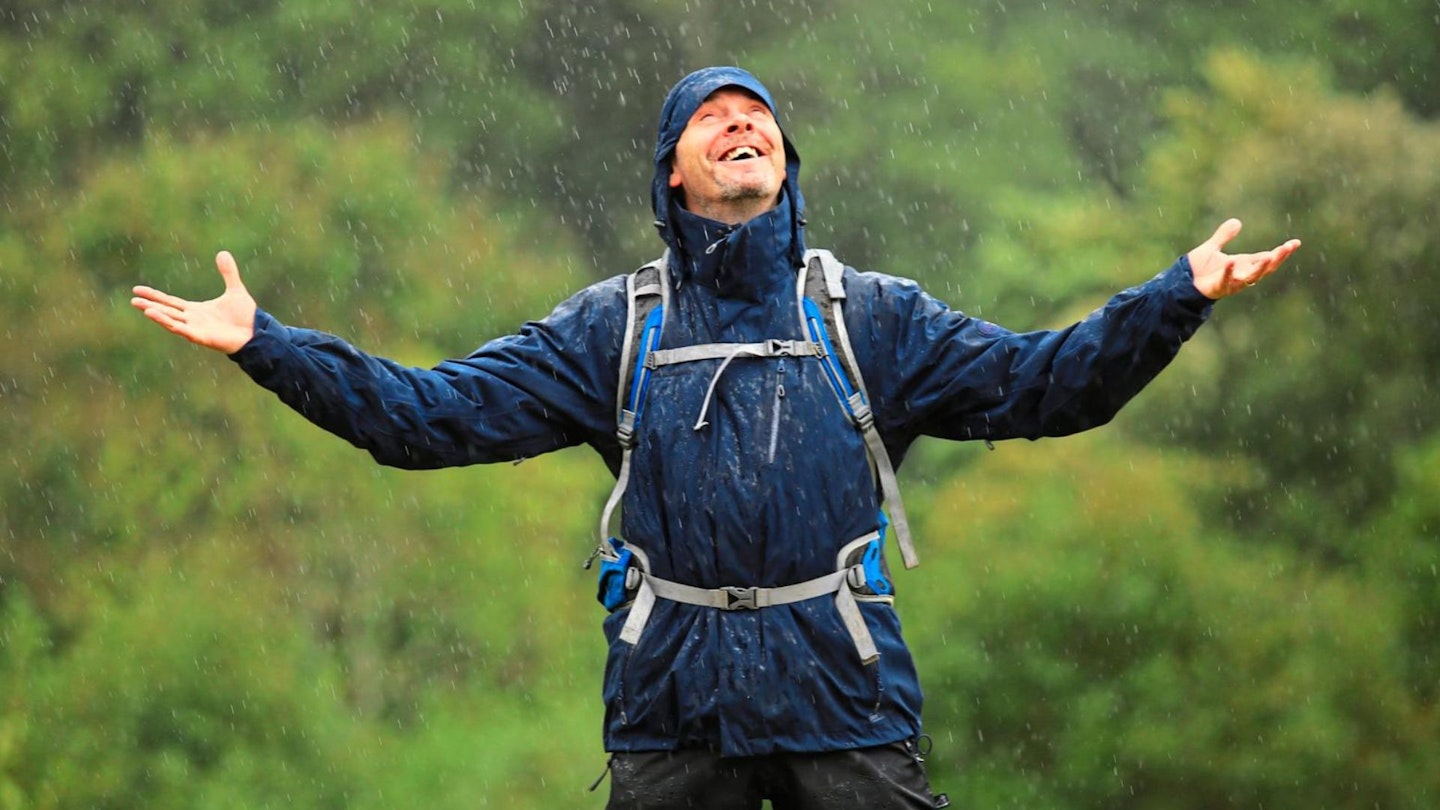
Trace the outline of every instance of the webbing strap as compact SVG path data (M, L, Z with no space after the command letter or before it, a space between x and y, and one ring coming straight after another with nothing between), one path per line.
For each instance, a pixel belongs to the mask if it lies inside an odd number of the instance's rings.
M665 580L646 574L642 576L649 581L657 597L673 601L725 610L750 610L802 601L835 592L846 576L846 571L837 571L805 582L779 587L745 587L729 586L712 589L706 589Z
M636 364L642 328L657 297L662 307L668 297L667 283L669 250L659 259L642 267L626 278L627 311L626 328L623 339L616 395L616 408L617 420L628 404L633 408L633 404L627 402L631 381L630 376Z
M851 587L843 586L836 591L836 604L837 610L863 664L868 665L878 661L879 653L862 615Z
M835 593L837 609L863 663L868 665L878 659L879 654L851 589L865 586L864 568L857 565L800 583L772 588L730 586L710 589L681 584L641 572L641 581L619 638L633 645L637 643L650 617L657 598L721 610L752 610L804 601Z
M608 545L607 540L611 536L610 529L613 515L628 486L633 445L633 432L635 421L634 411L624 410L621 417L621 422L618 433L622 450L622 460L615 484L601 514L599 529L599 548L602 552Z
M642 267L626 279L627 303L627 325L623 340L616 395L617 439L622 455L616 482L602 512L599 525L597 554L603 554L608 546L612 518L628 486L635 428L639 403L626 401L632 385L631 375L642 351L643 325L657 304L662 307L667 297L669 250L660 259Z
M762 342L748 343L718 343L700 344L677 348L651 351L645 356L645 365L652 369L671 364L718 359L726 359L738 356L761 357L820 356L823 350L814 342L806 341L770 339Z
M858 400L861 395L857 392L850 398L857 425L872 461L884 495L885 506L892 526L895 530L896 543L900 550L903 563L907 569L915 569L919 562L910 531L897 477L881 437L875 427L873 416L867 403Z
M821 312L832 343L838 347L836 358L855 392L838 391L855 426L860 431L875 474L905 567L914 568L919 564L897 478L882 438L876 429L867 391L846 330L842 301L845 297L843 283L844 265L828 251L816 249L806 251L806 266L801 269L798 284L802 295L812 297ZM805 318L802 300L800 317L803 325Z

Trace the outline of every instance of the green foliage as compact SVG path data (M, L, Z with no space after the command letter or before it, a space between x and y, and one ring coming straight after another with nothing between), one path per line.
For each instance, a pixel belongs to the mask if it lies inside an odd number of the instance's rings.
M1216 443L1245 453L1262 473L1248 490L1232 492L1236 513L1257 535L1275 531L1290 538L1309 532L1316 547L1343 560L1364 554L1353 528L1374 519L1394 485L1386 446L1428 435L1438 426L1426 393L1435 386L1434 359L1440 351L1433 301L1440 292L1431 269L1440 258L1433 203L1440 195L1440 130L1409 115L1388 92L1364 99L1336 95L1315 66L1265 62L1233 52L1221 52L1208 65L1213 93L1175 95L1167 108L1176 123L1174 135L1153 154L1145 194L1166 216L1149 223L1170 240L1196 221L1218 221L1223 211L1242 216L1264 245L1293 233L1314 234L1294 266L1267 284L1267 295L1224 305L1224 316L1201 339L1219 344L1204 374L1215 388L1206 396L1191 396L1181 388L1195 380L1172 379L1165 421L1177 435L1198 446Z
M175 559L160 551L126 576L75 574L75 586L84 592L84 632L47 639L23 598L6 615L5 637L24 641L12 649L12 666L26 671L17 696L23 696L18 716L20 762L26 765L11 786L36 806L159 807L261 806L289 801L315 807L338 806L364 771L358 765L368 744L359 727L330 696L339 680L303 636L287 633L279 618L282 601L253 598L256 589L275 595L274 581L219 562L229 548L202 558Z
M55 214L33 219L38 246L12 250L20 272L6 282L27 305L6 327L25 341L7 341L11 411L21 420L6 429L12 446L28 448L16 461L17 476L1 485L19 507L6 513L20 553L43 555L62 537L82 548L163 534L198 518L216 516L213 490L245 436L264 435L264 423L231 397L245 385L229 377L230 394L212 384L176 390L176 381L202 372L213 380L221 372L212 359L135 349L156 336L124 303L129 283L142 280L199 299L218 292L218 278L205 267L214 248L226 245L238 256L252 290L284 317L345 326L360 343L386 341L401 355L462 354L488 334L507 332L560 297L569 284L562 261L533 259L513 248L516 227L472 200L446 201L435 169L414 152L404 128L382 126L359 131L327 132L307 126L276 136L155 143L136 161L111 161L96 167L75 197L43 204ZM53 430L22 439L25 421L43 419ZM284 308L285 292L307 289L306 306ZM209 434L215 437L214 453L198 453ZM512 273L504 284L489 281L498 272ZM136 512L135 500L151 508Z
M544 108L522 83L508 80L515 69L514 44L524 36L524 19L518 6L451 0L367 0L360 9L318 0L252 3L242 8L224 0L167 0L99 6L77 0L12 4L1 12L0 63L7 68L0 96L9 148L0 153L0 174L34 181L73 180L95 154L131 148L145 136L168 131L214 130L320 117L338 125L397 111L426 117L439 147L484 154L486 144L503 144L514 153L546 132Z
M1433 496L1440 482L1440 439L1432 435L1416 446L1396 450L1398 481L1385 517L1366 535L1375 549L1367 558L1368 573L1375 587L1392 590L1401 607L1395 616L1405 643L1399 652L1415 695L1428 706L1431 723L1436 721L1435 709L1440 700L1440 682L1433 676L1440 661L1440 558L1440 511Z
M126 306L129 286L143 282L198 299L219 292L212 255L230 249L260 304L288 322L325 329L399 360L425 366L538 316L572 289L655 256L647 197L654 114L669 83L701 63L741 63L767 79L804 158L811 238L859 266L914 276L951 303L1018 329L1066 323L1200 241L1226 215L1245 219L1241 250L1302 236L1303 252L1257 291L1223 303L1173 368L1109 429L1091 437L999 448L920 445L904 471L927 565L900 578L902 608L927 688L935 783L966 805L1048 807L1430 807L1437 797L1437 467L1435 286L1440 38L1433 7L1404 0L1327 0L1309 7L1251 2L762 3L403 0L105 4L22 0L0 7L0 400L7 475L0 476L0 807L324 807L601 805L582 789L600 772L600 638L590 576L579 570L607 478L589 451L566 452L513 467L409 473L383 469L280 407L218 358L167 338Z
M4 479L0 581L31 585L0 604L8 638L45 640L16 645L0 745L0 794L10 806L109 806L135 799L149 806L383 805L394 784L420 783L437 765L404 756L412 768L372 779L373 764L408 748L483 750L489 725L478 708L432 735L426 717L549 686L563 743L514 745L515 758L450 773L452 786L513 782L519 766L585 783L598 765L598 674L576 686L573 661L596 653L575 639L594 611L578 562L585 553L590 516L550 508L598 485L595 462L558 459L511 470L410 475L374 469L362 453L336 444L225 369L225 360L169 343L125 305L128 286L140 280L196 298L219 292L208 257L220 246L239 256L250 288L285 318L333 325L404 358L460 353L544 310L574 285L566 260L517 247L530 215L494 211L476 197L450 198L441 167L417 146L411 129L398 121L334 129L303 123L281 131L148 138L131 158L98 161L74 194L43 193L4 243L8 299L17 303L3 348L7 404L15 419L1 426L16 475ZM516 724L514 712L497 711L497 722Z
M934 549L906 587L904 609L919 663L929 680L926 727L936 738L937 779L964 806L1090 807L1345 806L1357 796L1393 807L1425 807L1440 790L1440 761L1427 743L1437 730L1402 672L1375 664L1401 655L1406 602L1380 582L1355 582L1317 570L1291 549L1248 548L1207 530L1192 506L1194 495L1234 476L1228 465L1161 455L1119 441L1073 440L1000 448L979 471L938 490L922 531Z
M108 288L118 288L138 275L149 283L199 297L214 291L215 279L207 273L214 246L224 246L237 256L248 283L266 303L284 304L279 292L314 291L278 315L322 325L344 326L362 343L390 335L441 346L450 355L468 351L479 340L515 329L524 318L544 311L564 294L564 262L553 258L541 261L508 250L517 238L518 219L468 199L447 199L442 165L416 149L413 129L398 122L335 130L300 124L278 133L149 143L140 161L111 162L97 167L82 185L73 211L56 223L55 243L66 243L75 260ZM496 267L506 272L504 284L488 283Z

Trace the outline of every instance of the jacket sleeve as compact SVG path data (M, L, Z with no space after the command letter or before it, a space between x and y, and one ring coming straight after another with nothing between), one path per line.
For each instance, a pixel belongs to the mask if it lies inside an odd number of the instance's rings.
M265 312L257 312L255 337L230 357L253 379L313 423L369 452L379 463L402 468L421 469L515 460L586 442L604 443L614 431L614 380L624 309L623 277L589 287L560 305L546 319L525 324L517 334L489 341L467 357L445 361L430 369L412 368L360 351L336 336L283 325Z
M900 454L917 435L955 439L1007 439L1067 435L1106 423L1175 357L1180 347L1208 317L1213 302L1195 289L1188 260L1184 257L1144 284L1120 292L1083 320L1064 329L1016 333L953 310L920 290L913 282L874 274L855 274L855 278L873 286L864 306L847 313L847 325L859 351L868 350L870 362L862 362L880 431Z

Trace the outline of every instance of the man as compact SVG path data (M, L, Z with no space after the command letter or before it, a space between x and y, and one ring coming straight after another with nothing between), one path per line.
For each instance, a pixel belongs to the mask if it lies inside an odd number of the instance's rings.
M919 756L921 694L886 585L833 579L851 552L880 547L886 530L874 456L898 463L919 435L984 440L1069 434L1105 423L1165 366L1210 313L1211 303L1262 280L1300 246L1295 239L1262 253L1231 255L1221 249L1241 228L1234 219L1163 272L1065 330L1016 334L951 310L903 279L843 269L843 324L883 448L870 447L848 420L824 358L798 349L825 342L800 333L797 271L806 261L799 155L779 124L772 96L756 78L737 68L705 68L682 79L666 97L659 124L651 202L666 251L660 355L634 400L633 438L617 438L616 413L631 317L623 275L580 291L544 319L431 370L410 369L358 351L331 335L285 327L257 308L228 252L216 257L226 292L212 301L192 302L139 286L132 303L154 321L189 340L227 353L253 378L313 422L367 450L382 464L419 468L514 460L585 442L621 477L622 542L605 552L634 569L604 626L611 646L604 680L606 749L612 753L611 808L671 807L758 808L765 797L777 808L935 806ZM841 582L819 596L799 598L795 587ZM736 347L790 347L751 356Z

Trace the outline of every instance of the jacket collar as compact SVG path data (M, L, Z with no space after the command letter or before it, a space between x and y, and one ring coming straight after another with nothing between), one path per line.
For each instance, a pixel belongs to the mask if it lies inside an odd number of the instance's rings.
M711 289L725 297L761 301L773 295L777 284L788 284L793 281L793 213L788 196L782 193L778 204L769 211L738 226L725 224L690 212L675 202L671 202L671 219L675 226L671 271L677 284L698 284Z

